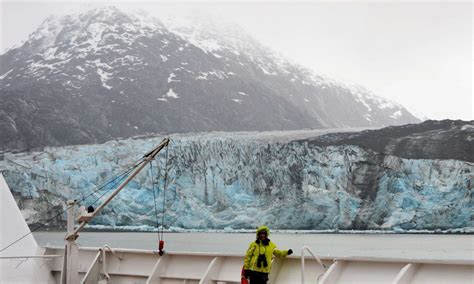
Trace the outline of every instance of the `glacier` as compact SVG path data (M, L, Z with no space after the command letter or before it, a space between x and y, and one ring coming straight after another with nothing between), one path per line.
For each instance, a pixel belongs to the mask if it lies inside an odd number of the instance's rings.
M280 132L259 133L255 132L229 133L172 134L168 150L163 150L153 163L153 168L147 167L90 223L93 228L136 228L140 230L153 230L156 226L156 217L161 220L161 205L166 194L166 210L164 225L166 229L219 230L229 231L255 228L259 225L266 224L278 230L350 230L405 231L468 230L473 227L472 174L474 167L472 163L458 160L410 159L381 154L354 145L316 146L303 139L293 140L294 133ZM88 207L110 188L87 197L97 186L128 167L159 143L164 135L113 140L102 144L51 147L39 152L23 153L6 153L0 163L0 167L28 223L39 224L64 210L66 199L86 199L80 203ZM64 213L47 225L64 226L66 218ZM168 151L168 187L164 193L164 180L166 164L166 151ZM152 187L155 188L159 213L155 214Z

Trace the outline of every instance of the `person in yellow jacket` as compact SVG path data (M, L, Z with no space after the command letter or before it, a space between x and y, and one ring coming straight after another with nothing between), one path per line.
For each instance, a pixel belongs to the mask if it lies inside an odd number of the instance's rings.
M293 253L292 249L286 250L278 250L275 244L268 238L270 234L269 228L265 226L262 226L257 229L256 235L257 239L249 245L244 262L244 277L249 279L251 284L265 284L268 280L268 274L270 273L272 265L272 260L273 256L278 257L285 257Z

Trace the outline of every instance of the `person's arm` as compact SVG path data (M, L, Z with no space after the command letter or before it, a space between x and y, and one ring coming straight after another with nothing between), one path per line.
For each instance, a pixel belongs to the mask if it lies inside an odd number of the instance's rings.
M251 260L255 249L255 244L253 241L249 246L248 250L247 250L244 262L244 270L246 270L250 269Z
M275 246L275 249L273 251L273 255L277 257L282 258L292 254L293 253L292 249L286 250L278 250Z

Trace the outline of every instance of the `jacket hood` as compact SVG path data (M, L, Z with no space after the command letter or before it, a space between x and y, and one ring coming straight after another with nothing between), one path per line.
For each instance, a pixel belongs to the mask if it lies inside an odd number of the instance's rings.
M266 226L261 226L257 229L256 233L256 237L258 238L258 234L263 231L265 231L267 233L267 237L271 236L270 235L270 231L268 227Z

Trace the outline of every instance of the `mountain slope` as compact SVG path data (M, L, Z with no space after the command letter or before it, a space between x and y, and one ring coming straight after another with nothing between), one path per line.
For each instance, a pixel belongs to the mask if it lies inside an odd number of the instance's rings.
M184 27L162 22L144 14L126 13L113 7L95 9L79 14L47 18L22 46L8 51L0 57L0 132L5 134L0 137L0 145L5 149L26 149L47 145L63 145L102 142L118 137L127 137L140 134L162 132L269 130L338 127L370 127L403 124L420 121L401 106L379 97L359 86L350 86L330 80L276 56L266 48L244 33L236 30L223 31L209 25Z
M474 138L474 121L449 120L437 121L428 120L421 123L390 127L374 130L367 130L359 132L333 133L313 138L306 141L312 145L323 147L339 145L354 145L383 154L412 159L450 159L474 162L474 143L471 142Z

